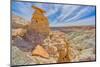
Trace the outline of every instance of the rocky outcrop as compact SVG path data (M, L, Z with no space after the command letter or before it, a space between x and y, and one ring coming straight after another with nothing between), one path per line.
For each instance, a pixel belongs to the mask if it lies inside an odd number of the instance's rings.
M46 12L41 9L37 7L33 6L32 7L35 11L32 16L31 23L30 22L28 23L27 21L27 23L23 21L22 22L22 18L14 16L11 17L13 17L12 20L13 21L12 24L14 25L12 25L14 29L12 29L12 36L14 40L14 43L18 46L20 47L18 48L22 47L23 49L23 47L27 49L29 49L29 51L34 49L38 44L42 44L44 39L48 36L50 30L49 25L49 23L47 17L44 16L44 12ZM30 44L31 48L27 46L30 46L27 44ZM18 37L16 36L20 36L20 40ZM26 44L24 44L25 41ZM26 49L25 51L27 51Z
M38 44L32 52L32 55L35 56L39 56L45 58L49 58L49 54L48 53L42 46L39 45Z
M95 60L95 29L92 29L88 30L81 28L83 29L78 28L78 29L71 28L70 27L68 31L66 28L61 28L65 30L62 33L60 27L55 30L53 30L49 27L49 23L47 18L48 17L44 16L45 11L44 10L34 6L31 7L35 10L35 11L32 16L31 22L27 22L25 21L21 18L17 16L12 16L12 45L13 43L12 52L13 50L12 55L13 60L12 63L16 65L17 64L31 64L29 63L36 64L54 63L67 62L73 62L86 61L90 61ZM67 32L65 31L67 30ZM57 31L58 30L60 31ZM23 61L24 60L26 61Z
M79 59L78 61L91 61L95 60L95 48L96 50L95 44L96 46L95 41L95 29L85 30L81 31L81 28L80 31L77 32L69 33L69 35L70 47L75 48L75 50L79 51L78 52L77 56L79 56L78 60Z
M12 46L12 51L11 55L12 59L12 65L22 65L33 64L37 64L33 61L36 61L28 57L25 53L15 46Z
M29 30L33 30L35 32L39 33L39 35L46 36L49 34L50 29L48 19L44 14L46 12L44 10L34 6L31 7L36 11L32 14L31 24L30 22Z
M19 16L17 16L13 14L12 13L12 17L11 22L12 20L11 26L13 29L22 28L23 28L27 27L27 23L30 21L27 21Z
M51 57L57 58L57 62L69 62L70 61L68 55L68 51L69 43L65 36L65 33L58 31L53 31L51 32L50 32L49 36L45 39L43 44L42 44Z
M19 29L12 29L12 36L14 37L19 36L23 37L21 36L25 36L24 35L27 31L28 30L21 28L17 28Z

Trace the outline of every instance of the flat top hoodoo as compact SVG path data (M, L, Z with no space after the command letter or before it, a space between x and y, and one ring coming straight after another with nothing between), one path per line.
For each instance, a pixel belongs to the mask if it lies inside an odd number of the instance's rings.
M35 13L36 12L44 13L47 12L42 9L35 6L32 6L33 9L35 9Z

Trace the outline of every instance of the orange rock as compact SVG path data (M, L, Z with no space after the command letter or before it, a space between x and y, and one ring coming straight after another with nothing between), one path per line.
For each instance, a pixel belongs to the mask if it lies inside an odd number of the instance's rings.
M35 6L32 6L33 10L34 9L39 11L37 12L44 13L47 12L42 9Z
M47 16L44 15L44 13L46 13L44 10L35 6L32 6L32 8L36 11L32 14L31 23L29 26L29 30L30 29L34 30L34 32L37 32L44 36L49 34L50 29L49 24L49 22Z
M40 56L45 58L49 58L49 54L47 52L42 46L38 45L37 45L35 49L32 51L32 55L35 56Z

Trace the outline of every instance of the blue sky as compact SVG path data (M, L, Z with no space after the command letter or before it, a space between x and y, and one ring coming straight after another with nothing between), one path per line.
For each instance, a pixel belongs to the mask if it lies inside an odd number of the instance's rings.
M26 20L30 21L32 16L32 13L34 13L34 10L30 7L33 5L34 5L45 10L46 11L45 16L47 16L50 24L50 26L74 26L78 25L76 26L85 25L95 25L95 6L87 6L73 5L55 4L41 3L27 2L20 2L16 1L18 2L13 1L12 4L12 13L25 19Z

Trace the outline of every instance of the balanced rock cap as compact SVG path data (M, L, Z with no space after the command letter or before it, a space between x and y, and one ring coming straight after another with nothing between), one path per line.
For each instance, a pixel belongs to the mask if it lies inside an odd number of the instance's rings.
M45 13L47 12L42 9L35 6L33 6L31 7L37 11L42 12L40 13Z

